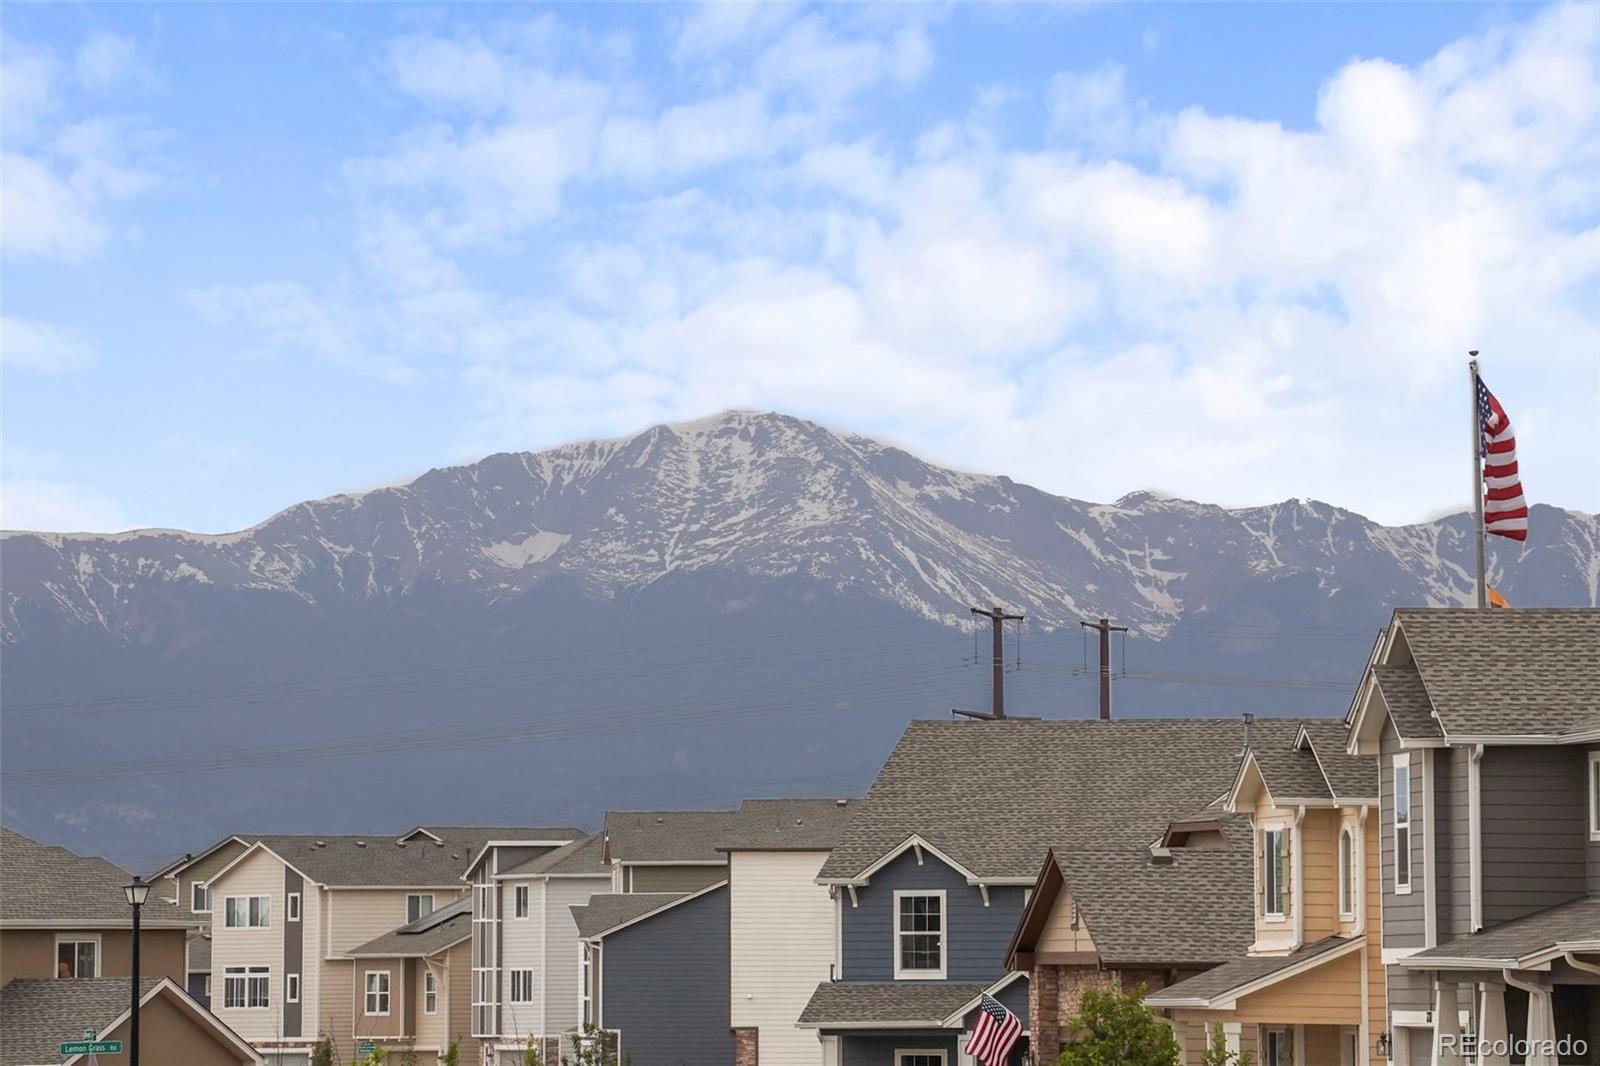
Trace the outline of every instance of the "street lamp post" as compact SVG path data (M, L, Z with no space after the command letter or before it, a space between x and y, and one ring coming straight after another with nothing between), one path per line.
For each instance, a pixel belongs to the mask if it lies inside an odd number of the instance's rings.
M141 932L140 927L141 909L148 897L150 886L136 874L132 882L124 887L125 896L132 910L131 935L131 998L129 1055L128 1060L129 1066L138 1066L139 1059L140 995L140 946Z

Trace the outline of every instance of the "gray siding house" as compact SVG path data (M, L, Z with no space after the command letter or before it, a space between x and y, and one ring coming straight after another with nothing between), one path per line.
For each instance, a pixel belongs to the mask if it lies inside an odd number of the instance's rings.
M1383 958L1387 968L1388 1030L1397 1065L1466 1061L1452 1055L1466 1033L1480 1040L1580 1038L1588 1050L1558 1053L1560 1063L1600 1063L1600 609L1483 610L1400 608L1378 643L1347 719L1349 753L1379 756ZM1534 1052L1525 1059L1531 1066L1558 1061Z

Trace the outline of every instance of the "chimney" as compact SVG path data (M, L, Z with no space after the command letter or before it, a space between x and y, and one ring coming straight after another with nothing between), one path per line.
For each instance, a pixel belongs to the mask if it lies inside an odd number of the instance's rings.
M1246 711L1242 716L1244 731L1244 747L1246 751L1250 750L1252 746L1252 727L1255 720L1255 714Z

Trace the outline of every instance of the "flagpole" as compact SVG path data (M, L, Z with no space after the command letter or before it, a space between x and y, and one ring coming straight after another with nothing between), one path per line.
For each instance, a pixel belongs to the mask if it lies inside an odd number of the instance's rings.
M1481 464L1482 442L1482 425L1478 402L1478 350L1471 350L1468 354L1473 357L1469 362L1470 388L1470 405L1472 429L1472 490L1475 503L1475 517L1474 534L1476 557L1476 606L1481 609L1487 608L1486 557L1486 539L1484 523L1484 497Z

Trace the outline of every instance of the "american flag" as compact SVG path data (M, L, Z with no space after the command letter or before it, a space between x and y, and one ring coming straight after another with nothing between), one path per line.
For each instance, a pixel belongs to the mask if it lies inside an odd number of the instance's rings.
M1519 478L1514 435L1509 417L1480 377L1476 381L1476 392L1481 433L1482 474L1485 494L1484 524L1485 532L1520 541L1526 541L1528 510Z
M978 1004L978 1015L967 1043L966 1053L985 1066L1002 1066L1020 1038L1023 1026L1019 1018L993 997L984 992Z

